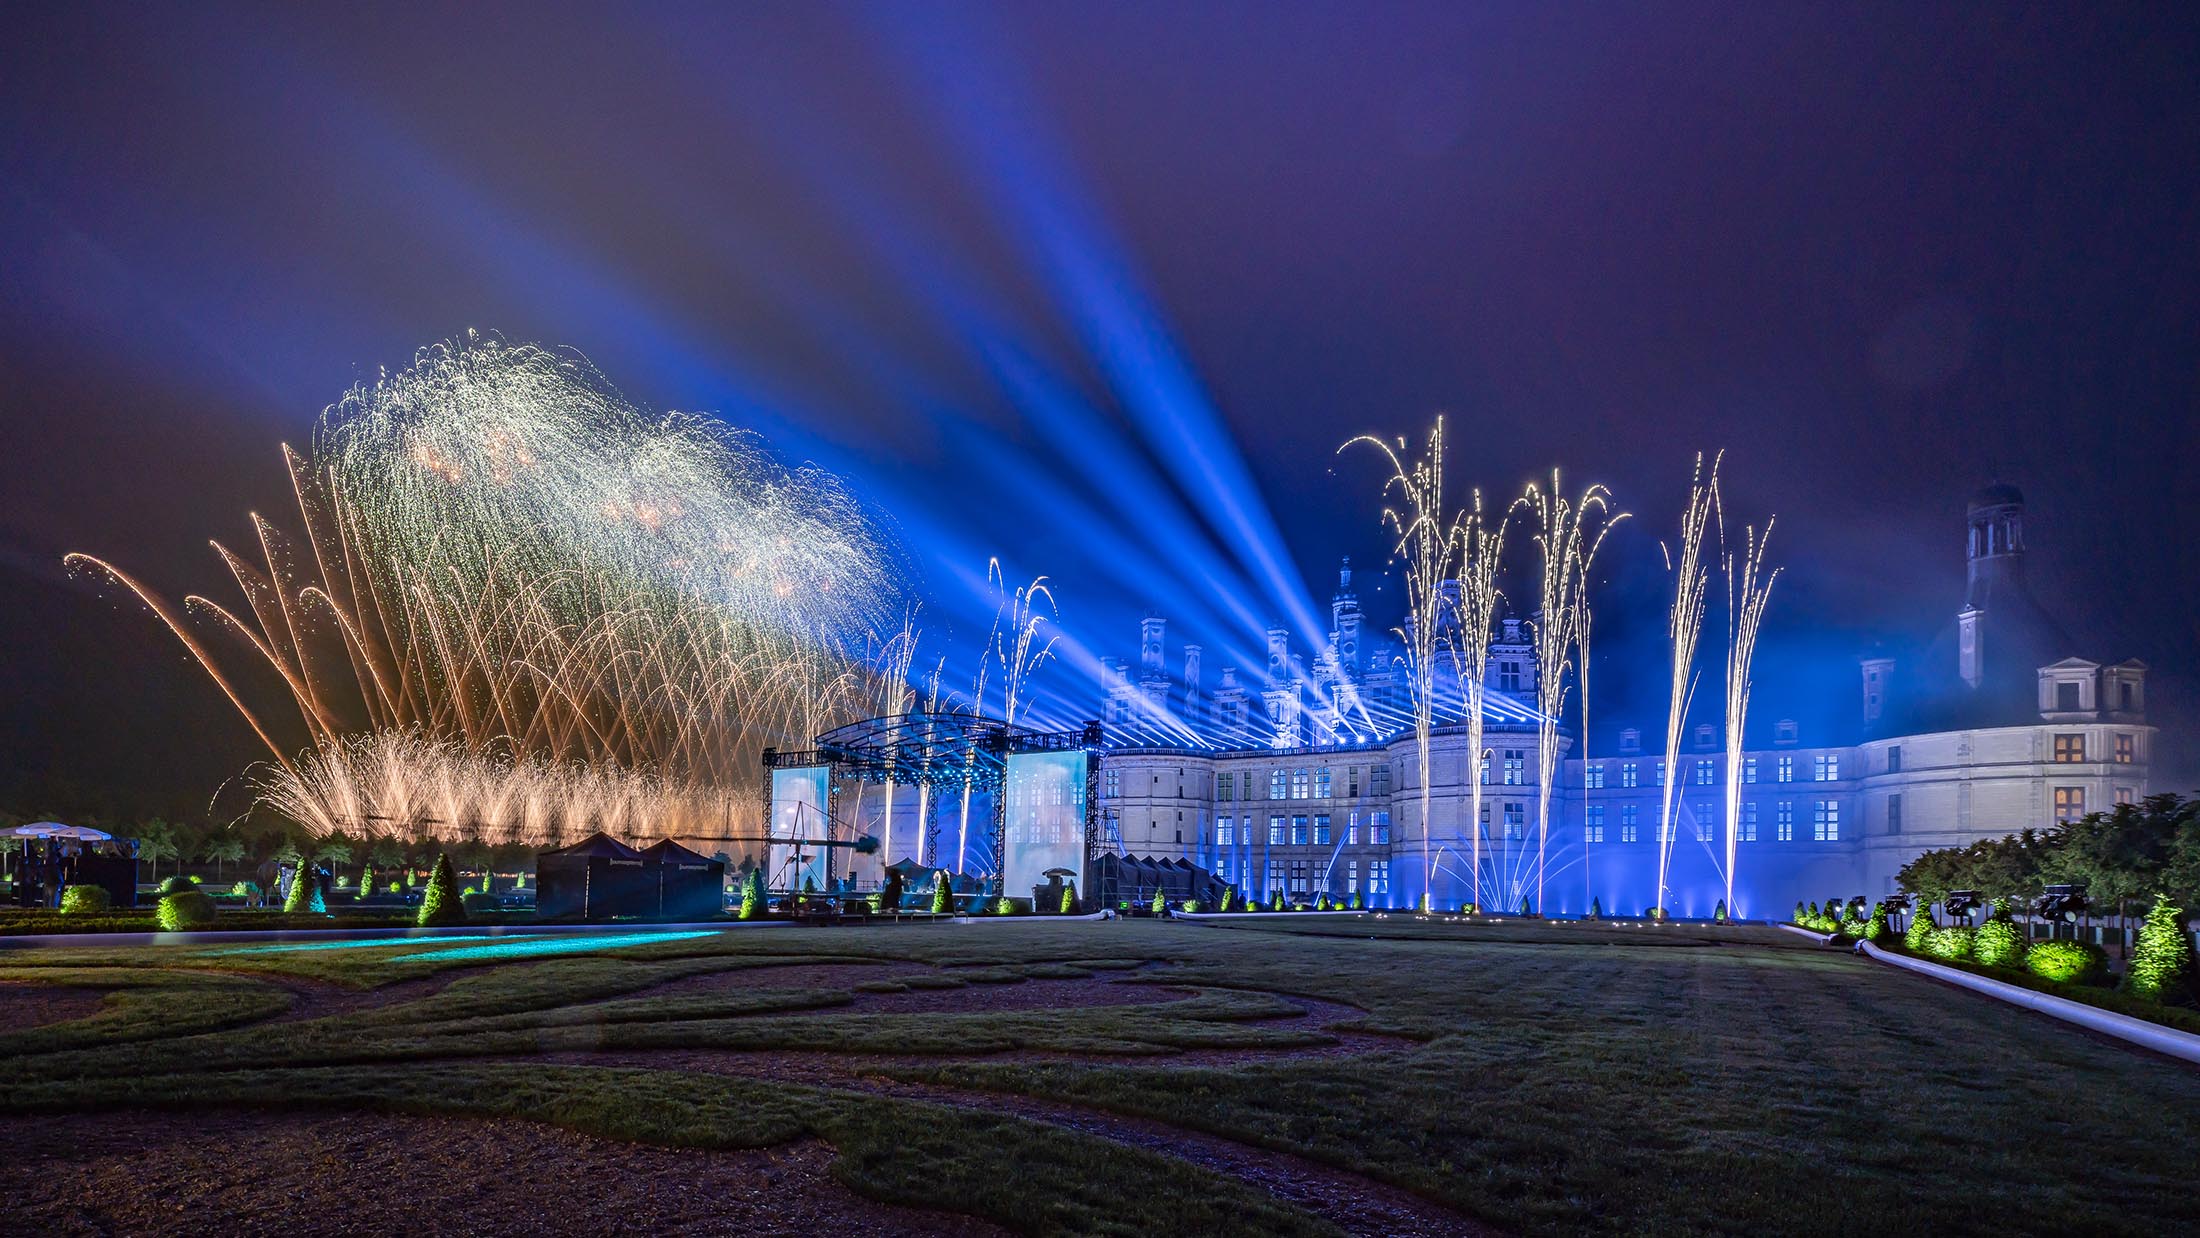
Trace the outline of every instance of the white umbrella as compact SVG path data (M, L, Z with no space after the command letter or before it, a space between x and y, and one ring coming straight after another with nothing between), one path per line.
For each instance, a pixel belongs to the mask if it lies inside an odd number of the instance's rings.
M20 826L10 832L13 837L32 838L67 839L81 841L112 841L112 835L92 828L72 826L54 822L43 822Z

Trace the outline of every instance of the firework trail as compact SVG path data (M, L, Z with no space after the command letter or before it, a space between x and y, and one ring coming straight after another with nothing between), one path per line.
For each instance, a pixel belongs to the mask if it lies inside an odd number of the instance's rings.
M1447 512L1443 501L1444 419L1439 415L1430 431L1426 454L1409 462L1402 453L1410 450L1402 437L1393 444L1369 435L1356 436L1340 447L1339 452L1364 443L1380 451L1393 470L1383 489L1400 491L1399 506L1383 508L1382 522L1398 535L1393 554L1405 562L1407 621L1396 632L1401 641L1409 687L1419 775L1420 821L1424 867L1422 912L1431 911L1435 862L1431 838L1431 737L1436 709L1436 659L1446 640L1447 582L1452 581L1465 546L1464 520Z
M1655 911L1661 918L1666 914L1670 857L1678 826L1675 819L1676 797L1680 783L1679 756L1681 738L1697 681L1695 655L1700 635L1709 569L1703 565L1702 556L1706 531L1717 505L1718 469L1724 453L1714 456L1707 476L1701 452L1697 453L1690 497L1683 517L1678 548L1664 547L1665 557L1676 582L1668 623L1672 660L1658 846L1659 861Z
M1743 758L1743 733L1751 691L1750 675L1761 622L1779 569L1764 570L1764 557L1773 523L1769 518L1761 535L1753 525L1745 527L1743 544L1738 554L1730 550L1723 557L1727 588L1728 636L1725 683L1726 775L1724 803L1726 826L1725 851L1725 901L1729 916L1738 918L1735 888ZM1724 542L1723 507L1719 518Z
M1559 727L1567 693L1566 674L1586 619L1585 593L1588 573L1605 537L1625 513L1614 514L1607 489L1593 484L1570 502L1563 493L1559 471L1554 468L1547 491L1532 483L1520 502L1536 514L1539 527L1534 539L1542 552L1538 611L1531 626L1537 667L1538 749L1538 827L1535 909L1543 911L1551 800L1559 756Z
M624 401L584 360L472 337L422 350L410 369L353 390L324 413L310 458L284 448L303 533L297 543L254 514L255 557L214 544L244 601L236 608L193 594L181 614L109 562L75 553L66 562L129 588L170 628L268 746L274 763L260 785L264 798L316 832L378 833L423 824L444 837L490 833L534 843L624 822L636 836L676 833L697 818L692 803L758 799L760 747L811 734L863 707L872 670L861 657L900 588L895 558L854 499L828 474L776 465L749 439L692 414L653 418ZM186 620L193 613L244 645L246 665L279 681L307 741L298 756Z
M1477 905L1484 903L1481 812L1484 793L1480 773L1484 743L1486 680L1490 639L1501 594L1496 581L1511 509L1492 527L1484 514L1481 492L1476 489L1470 506L1459 517L1460 544L1456 616L1457 636L1455 650L1464 699L1464 721L1467 729L1470 799L1468 826L1470 833L1470 899Z

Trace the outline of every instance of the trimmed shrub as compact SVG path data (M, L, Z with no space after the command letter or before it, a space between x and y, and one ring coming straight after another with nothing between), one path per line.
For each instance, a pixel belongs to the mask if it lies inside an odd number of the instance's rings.
M1726 904L1722 897L1716 904L1713 917L1714 923L1725 924L1728 918Z
M456 876L447 853L439 856L430 874L417 917L417 925L424 927L434 927L460 925L466 923L466 910L461 900Z
M1805 905L1800 899L1795 905L1793 917L1793 922L1799 925L1806 924L1806 916Z
M1077 897L1074 883L1065 884L1061 901L1058 911L1062 915L1074 915L1077 911Z
M1939 928L1932 931L1926 944L1927 952L1939 958L1954 960L1966 960L1971 958L1975 951L1976 930L1968 926L1958 924Z
M2065 983L2096 984L2107 976L2107 959L2105 953L2092 944L2056 939L2033 943L2025 955L2024 964L2026 970L2043 978Z
M105 889L95 885L76 884L65 887L60 898L59 907L60 914L71 915L97 914L109 911L112 905L111 897Z
M2182 909L2172 904L2166 895L2159 894L2138 932L2136 947L2128 968L2126 986L2133 995L2152 1002L2178 1001L2190 997L2193 972L2193 950L2185 927Z
M904 883L901 871L896 869L887 869L882 884L881 889L874 893L871 900L874 912L889 913L898 911L902 900Z
M1460 910L1461 915L1474 915L1479 914L1479 905L1471 900L1462 903Z
M1235 887L1226 886L1220 897L1218 911L1227 913L1231 911L1236 893Z
M954 909L954 904L951 881L946 871L942 870L936 876L930 909L934 914L950 914Z
M173 876L161 882L156 891L157 895L164 897L173 894L188 891L195 888L193 883L180 876Z
M1017 909L1013 899L1004 895L997 899L993 908L994 914L998 916L1010 916L1016 914Z
M1585 918L1589 920L1600 920L1603 916L1600 899L1593 896L1591 906L1587 913Z
M1184 911L1188 913L1196 914L1201 912L1202 908L1200 902L1196 900L1188 900L1184 906Z
M1432 913L1432 901L1430 893L1424 892L1421 898L1419 906L1420 914L1427 915Z
M363 867L358 886L359 897L363 898L375 893L375 878L372 866Z
M1974 944L1974 960L1982 965L2015 968L2022 967L2025 951L2025 942L2022 933L2014 922L2002 915L1996 914L1976 928Z
M289 914L326 913L326 906L321 894L316 870L308 865L301 864L295 872L282 910Z
M260 889L256 883L248 880L238 880L232 887L230 892L234 897L247 898L260 894Z
M751 869L743 881L738 916L742 920L755 920L765 913L767 898L762 869Z
M475 892L464 895L461 900L461 906L468 915L491 913L497 912L501 906L493 894Z
M159 900L156 917L159 928L166 932L177 932L206 927L214 922L217 912L216 904L212 897L186 883L184 889L164 894Z
M1269 910L1276 912L1281 912L1287 910L1283 893L1279 890L1272 892Z
M1358 892L1351 895L1349 902L1349 909L1355 911L1364 910L1364 904L1362 896Z
M1531 900L1524 896L1520 905L1519 914L1522 917L1533 917L1535 914Z
M1935 927L1931 917L1929 905L1919 902L1912 910L1910 921L1903 938L1904 948L1915 953L1925 953Z
M1150 909L1153 914L1160 915L1167 911L1167 899L1165 893L1157 888L1151 901Z
M1889 920L1886 905L1882 901L1874 904L1872 914L1865 924L1862 938L1867 941L1877 942L1889 932Z

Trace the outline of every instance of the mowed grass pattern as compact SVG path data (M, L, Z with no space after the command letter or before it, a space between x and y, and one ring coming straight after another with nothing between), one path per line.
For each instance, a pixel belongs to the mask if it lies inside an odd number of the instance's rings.
M636 945L585 956L513 961L402 942L384 948L240 955L187 948L30 952L9 959L0 981L106 989L97 1013L0 1037L14 1058L0 1113L217 1104L484 1115L680 1147L754 1147L813 1137L837 1147L842 1181L875 1199L959 1211L1030 1233L1323 1233L1335 1225L1238 1176L1054 1121L1062 1103L1310 1160L1418 1195L1498 1230L1532 1233L2183 1233L2199 1225L2200 1073L1952 989L1769 930L1275 918L1196 926L1145 921L732 933ZM999 987L1110 979L1144 987L1108 1001L991 1002ZM930 1100L773 1073L838 1057ZM1305 1020L1296 996L1357 1007L1349 1045ZM930 992L957 998L942 1010L870 1007ZM680 1054L728 1057L709 1069L682 1068Z

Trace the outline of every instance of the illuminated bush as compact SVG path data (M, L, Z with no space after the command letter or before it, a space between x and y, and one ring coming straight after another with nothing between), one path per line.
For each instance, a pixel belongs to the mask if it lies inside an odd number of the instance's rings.
M1202 910L1201 903L1196 899L1187 901L1184 906L1184 911L1193 914L1199 914Z
M1600 920L1603 915L1599 898L1593 897L1591 906L1588 911L1585 918L1589 920ZM1797 909L1800 910L1800 904Z
M156 891L157 895L164 897L168 895L191 890L195 888L193 883L180 876L173 876L161 882Z
M2068 983L2097 983L2107 975L2107 959L2105 953L2091 944L2065 940L2048 940L2032 944L2024 959L2025 969L2046 979Z
M1351 910L1358 911L1364 909L1364 904L1362 896L1358 893L1353 893L1350 898L1349 906Z
M1713 917L1715 923L1726 924L1728 917L1726 903L1722 898L1716 905Z
M474 892L463 895L460 906L470 915L493 913L500 910L500 903L495 895L481 892Z
M742 920L753 920L762 916L766 910L767 896L762 869L751 869L743 881L741 899L737 917Z
M1430 893L1424 892L1420 900L1419 909L1421 914L1427 915L1432 913L1432 902Z
M417 917L418 926L429 927L461 925L466 922L466 910L461 901L457 880L448 855L439 856L430 874Z
M1864 940L1877 942L1889 932L1889 918L1884 901L1875 903L1870 917L1864 925L1863 936Z
M63 891L59 905L59 912L69 915L94 914L111 910L112 899L105 889L95 885L77 884L68 886Z
M364 898L372 894L375 888L375 877L371 865L363 869L359 883L358 890L359 897Z
M206 927L215 921L217 910L214 898L186 884L184 889L163 894L158 904L156 915L158 926L162 931L177 932Z
M1926 944L1927 952L1939 958L1953 960L1963 960L1971 958L1975 949L1975 930L1966 925L1951 925L1936 929L1930 935Z
M286 913L325 913L326 907L320 890L316 872L311 865L301 864L295 871L283 908Z
M231 895L240 898L250 898L259 894L260 890L256 883L248 880L240 880L235 882L230 891Z
M1150 909L1153 914L1160 915L1167 911L1167 901L1165 893L1157 888L1152 899Z
M1983 965L2016 968L2023 966L2026 945L2023 932L2013 921L2006 907L1997 900L1986 921L1976 930L1974 960Z
M1903 943L1907 950L1918 953L1925 953L1934 928L1929 905L1923 902L1921 896L1913 909L1909 924L1904 934Z
M1077 909L1076 901L1077 897L1074 884L1065 884L1059 910L1061 915L1072 915L1076 913Z
M1226 886L1220 897L1218 910L1222 912L1228 912L1232 910L1236 894L1235 887Z
M2158 895L2138 933L2136 948L2128 969L2126 984L2132 994L2145 1000L2156 1002L2183 1000L2190 997L2193 971L2193 950L2185 927L2182 909L2172 904L2166 895Z
M1280 890L1272 892L1269 909L1274 912L1283 912L1286 908L1283 894Z
M1805 924L1806 916L1805 905L1800 899L1795 905L1793 916L1793 922L1799 925Z
M1013 899L1004 895L997 899L993 908L994 914L998 916L1011 916L1017 913L1016 905Z
M955 910L950 876L943 869L937 876L933 890L930 910L936 914L948 914Z
M1521 903L1519 911L1519 915L1523 917L1533 917L1535 913L1532 903L1528 898L1524 896Z

